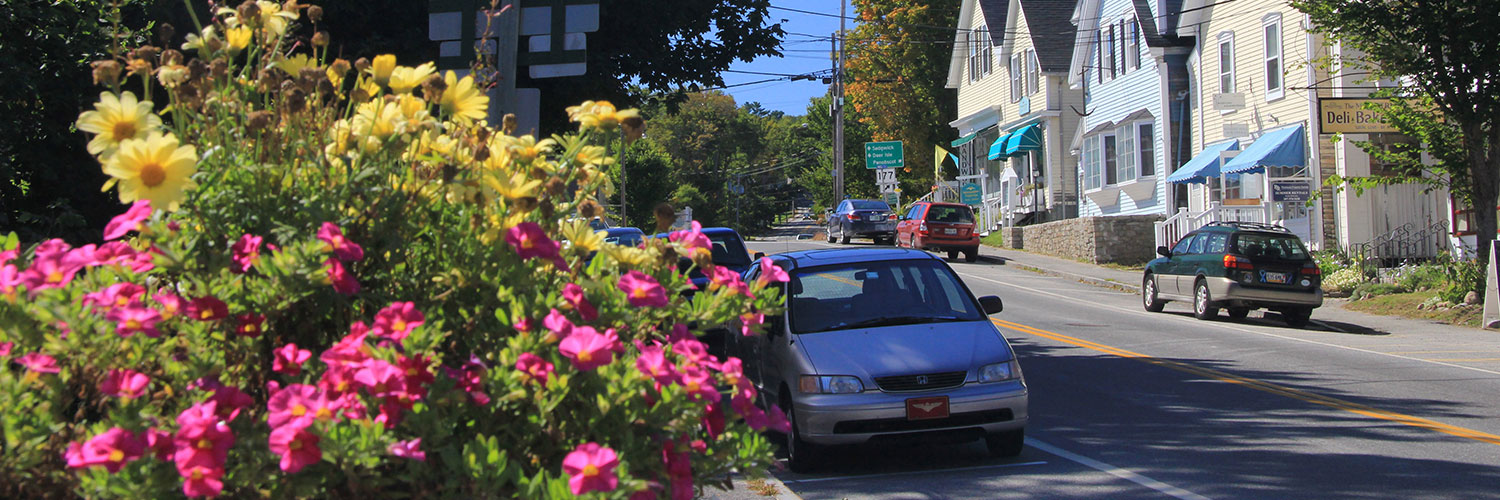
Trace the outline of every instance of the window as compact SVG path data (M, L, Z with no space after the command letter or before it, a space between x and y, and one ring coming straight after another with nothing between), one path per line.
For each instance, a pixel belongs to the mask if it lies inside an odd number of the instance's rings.
M1274 13L1263 20L1265 81L1266 87L1266 97L1268 101L1281 98L1284 94L1281 18L1279 13Z
M903 323L908 324L958 320L971 321L984 319L984 315L975 305L971 296L965 293L960 281L947 266L935 260L890 260L810 268L794 272L787 283L790 325L792 333L805 334L858 327L861 322L880 321L891 314L890 304L917 304L929 310Z
M1039 67L1035 50L1027 50L1027 66L1026 70L1028 94L1035 94L1039 89Z
M977 58L979 50L978 47L978 38L977 33L965 33L965 42L968 47L968 68L969 78L970 82L978 80L980 76Z
M1203 234L1200 234L1193 239L1188 249L1188 254L1202 254L1208 239L1207 235Z
M966 35L966 42L969 47L969 69L970 81L978 80L992 72L992 61L993 57L991 40L989 32L985 26L981 26Z
M1243 197L1242 191L1243 185L1241 174L1226 174L1224 178L1223 194L1222 195L1224 200L1239 199Z
M1011 102L1017 102L1024 93L1022 77L1022 67L1021 54L1013 54L1010 59L1009 66L1011 97Z
M1102 148L1101 136L1097 135L1089 136L1084 139L1083 159L1084 165L1084 181L1085 189L1096 189L1102 186L1101 170L1102 160Z
M1111 185L1118 183L1117 170L1117 141L1115 136L1111 134L1107 134L1102 137L1103 143L1103 150L1102 159L1104 163L1104 173L1106 177L1105 182Z
M1228 239L1228 233L1213 233L1208 235L1207 241L1205 243L1205 253L1212 254L1221 254L1226 252Z
M1190 234L1180 239L1172 248L1172 254L1176 255L1188 253L1190 247L1195 238L1196 238L1200 235L1194 232L1194 234Z
M1137 19L1132 19L1126 24L1127 32L1126 38L1127 44L1125 55L1126 63L1130 69L1138 69L1141 67L1140 48L1140 40L1139 25Z
M1233 32L1227 32L1219 36L1218 54L1219 64L1219 89L1220 93L1232 93L1236 91L1235 82L1233 38Z
M1136 177L1136 163L1138 159L1135 150L1137 142L1134 136L1135 132L1134 125L1128 124L1117 129L1118 145L1119 145L1117 166L1119 170L1116 177L1120 182L1133 181Z
M1151 122L1136 123L1138 143L1139 157L1139 170L1142 177L1155 175L1156 170L1155 165L1156 158L1154 152L1154 124Z

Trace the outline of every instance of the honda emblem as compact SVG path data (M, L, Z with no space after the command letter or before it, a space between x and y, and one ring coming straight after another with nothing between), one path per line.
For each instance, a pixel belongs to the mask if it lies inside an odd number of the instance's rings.
M917 384L922 385L927 385L929 381L928 377L924 375L920 376L919 375L916 379Z

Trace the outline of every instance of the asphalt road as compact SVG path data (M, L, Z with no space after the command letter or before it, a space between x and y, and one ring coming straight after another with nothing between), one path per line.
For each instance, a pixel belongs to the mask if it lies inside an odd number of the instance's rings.
M1384 335L1360 335L1319 328L1297 330L1284 327L1274 314L1242 321L1196 321L1186 304L1170 303L1165 313L1144 313L1136 296L989 263L949 262L976 295L999 295L1006 310L991 317L1017 350L1032 394L1027 447L1018 458L989 459L982 444L844 448L829 454L827 468L815 474L775 473L792 492L806 499L1025 498L1216 498L1275 499L1306 498L1500 498L1500 352L1455 364L1414 355L1447 349L1443 338L1418 331ZM836 246L816 241L750 242L750 250L770 253ZM1495 344L1462 347L1470 352L1495 349Z

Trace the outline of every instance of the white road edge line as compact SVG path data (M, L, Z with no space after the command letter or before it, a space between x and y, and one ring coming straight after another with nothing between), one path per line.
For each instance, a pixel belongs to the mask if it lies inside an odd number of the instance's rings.
M1104 304L1092 303L1083 303L1092 306L1111 309L1136 315L1157 317L1170 320L1190 322L1203 327L1228 329L1252 334L1346 350L1444 366L1494 375L1500 375L1500 371L1496 371L1450 363L1430 360L1335 344L1246 329L1216 322L1205 322L1173 315L1150 313L1132 308L1127 308ZM963 276L1041 294L1070 300L1075 298L1038 289L966 273L959 272Z
M854 475L793 480L783 480L782 484L796 484L861 479L892 477L911 475L970 471L1021 467L1021 466L1044 465L1049 462L1043 461L1034 461L1031 462L990 465L943 469L911 471L881 474Z
M1187 500L1209 500L1208 498L1188 491L1112 465L1067 451L1047 443L1029 437L1025 444L1037 449L1140 485L1178 499Z

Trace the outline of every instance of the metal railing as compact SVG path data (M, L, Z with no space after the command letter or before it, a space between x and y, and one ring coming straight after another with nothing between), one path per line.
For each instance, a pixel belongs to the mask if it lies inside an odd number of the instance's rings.
M1269 223L1269 213L1264 205L1244 206L1224 206L1219 202L1212 202L1207 210L1195 213L1183 208L1165 220L1155 223L1155 238L1156 246L1172 246L1183 236L1212 222L1235 221Z
M1363 243L1356 244L1351 247L1351 254L1362 270L1371 275L1380 267L1393 267L1406 260L1436 258L1447 246L1448 220L1438 220L1421 226L1414 222L1405 224Z

